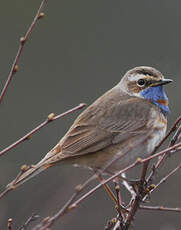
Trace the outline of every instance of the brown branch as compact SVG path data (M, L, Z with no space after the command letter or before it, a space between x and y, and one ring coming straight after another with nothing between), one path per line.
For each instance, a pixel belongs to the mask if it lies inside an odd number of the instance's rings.
M163 183L165 183L167 179L178 171L181 167L181 162L178 166L171 171L164 177L161 179L159 183L154 186L154 188L149 192L152 192L156 189Z
M45 220L35 227L34 230L43 230L53 225L54 222L59 218L70 211L71 210L77 207L77 206L91 195L105 184L106 184L111 181L117 177L121 174L129 170L139 164L144 163L151 160L152 159L162 155L173 150L175 150L181 146L181 142L173 146L166 149L158 153L148 157L142 160L143 159L138 158L135 162L130 165L102 182L96 186L77 200L75 202L75 200L85 187L86 188L89 183L98 176L96 175L95 175L88 179L83 185L79 185L76 189L76 191L68 201L63 208L62 208L53 216L52 217ZM142 187L140 187L139 195L137 195L129 213L128 216L127 220L125 224L125 229L128 229L138 208L141 201L140 194L143 198L146 194ZM13 189L13 185L9 190L4 191L2 194L6 194L8 191ZM55 116L50 115L51 119ZM1 198L3 196L1 195L0 195ZM110 165L106 166L109 167ZM113 163L112 161L111 164Z
M142 180L138 188L138 193L134 200L132 205L131 208L130 213L129 211L128 217L126 221L124 226L125 228L124 230L130 229L129 228L137 211L140 205L140 204L144 198L147 194L144 188L144 183ZM164 150L159 152L159 153L153 155L142 160L143 163L148 162L152 159L159 156L164 156L164 155L172 150L175 150L181 146L181 143L179 143L175 145ZM164 177L163 180L161 183L163 183L169 176L173 175L174 172L178 170L179 169L175 169L167 175L165 179ZM181 167L180 165L176 168L180 168Z
M18 70L19 69L18 64L19 60L23 50L24 46L28 39L31 33L38 21L40 19L44 16L44 12L43 14L42 11L47 0L42 0L41 4L32 22L25 35L25 36L20 38L20 43L19 48L16 55L12 65L6 82L0 95L0 103L1 103L3 99L5 94L7 91L9 85L14 75Z
M53 225L54 222L60 217L67 213L71 210L75 208L82 202L100 188L117 177L121 174L129 170L139 164L144 163L151 160L152 159L162 155L173 150L177 150L181 145L181 143L178 143L173 146L166 149L160 152L148 157L144 159L139 158L133 163L124 169L119 171L119 172L114 175L103 181L92 189L77 200L76 200L78 196L82 191L91 181L97 177L97 175L95 175L88 179L84 184L77 187L75 192L65 205L65 206L58 211L55 215L50 218L47 219L42 222L33 229L38 230L42 230L47 228ZM124 225L126 230L127 229L128 229L138 208L140 203L142 199L146 194L142 186L139 187L139 192L134 201L130 211L128 215L128 217ZM50 113L49 117L49 121L55 119L54 115ZM104 170L111 165L114 161L110 162L104 169ZM61 115L60 115L55 118L59 119L57 118L63 115ZM13 189L13 185L10 189L11 190ZM102 170L100 173L104 172ZM6 191L2 193L3 195ZM170 175L172 174L174 173L170 173ZM24 169L23 166L22 169ZM1 194L0 197L2 197Z
M79 185L76 190L74 194L72 196L67 202L64 206L64 207L59 210L55 215L50 218L46 219L36 226L31 230L44 230L53 225L55 221L59 219L62 216L67 213L71 210L78 207L78 205L84 201L87 198L104 185L111 181L118 176L124 172L134 167L135 167L135 165L139 164L139 161L137 161L135 162L124 169L119 171L119 172L114 175L103 181L88 192L81 197L81 198L76 201L75 200L82 191L90 182L91 181L97 177L96 174L87 180L83 185Z
M28 166L24 165L22 167L21 165L21 170L18 174L14 180L12 185L10 186L12 187L8 187L1 193L0 194L0 199L6 195L9 191L14 190L15 186L14 186L16 182L20 177L23 173L29 169Z
M13 189L7 188L0 194L0 199L5 196L8 192L12 190Z
M139 209L147 210L156 211L166 211L177 212L181 212L181 208L173 208L161 206L148 206L140 205Z
M143 159L138 158L138 160L122 170L121 170L112 176L102 182L83 195L77 200L75 202L75 200L82 191L90 182L91 181L96 178L96 175L95 175L87 180L84 184L79 186L79 190L77 190L67 202L63 208L58 211L55 215L50 218L46 219L46 221L43 221L38 225L33 228L33 230L44 230L49 227L53 225L55 221L65 214L69 212L71 210L78 207L79 204L81 203L100 188L105 184L109 183L111 181L123 173L129 170L139 164L144 163L173 150L175 150L181 146L181 143L179 143L162 151L158 153ZM143 197L145 197L146 193L143 189L139 188L140 189L141 189L136 197L134 202L128 215L128 217L124 226L126 230L127 230L132 222L134 216L136 212Z
M74 208L72 207L71 209L70 206L72 203L82 190L82 186L80 184L80 188L78 185L76 190L75 192L72 196L63 207L64 208L62 208L53 216L51 218L49 217L44 218L44 220L39 224L32 229L34 230L41 230L45 229L45 230L52 226L56 220L65 214L72 209Z
M179 149L181 146L181 142L179 142L179 143L165 149L153 155L141 160L141 163L144 163L157 157L164 155L165 153L169 153L173 150L178 151L176 150L181 150Z
M63 117L67 115L80 109L81 109L87 105L83 103L82 103L77 106L63 113L56 116L55 117L53 113L52 113L48 115L48 118L35 128L29 132L24 136L22 137L18 140L7 147L0 152L0 156L4 155L5 153L14 148L18 145L26 140L29 140L31 136L41 129L42 128L51 122Z
M167 134L159 144L155 148L151 154L150 160L147 160L150 158L148 158L143 160L144 163L141 176L140 184L138 190L138 194L135 198L132 206L128 216L127 220L125 224L125 229L128 229L131 223L132 222L136 212L139 207L142 200L146 194L144 188L144 184L147 171L149 163L151 159L155 157L155 156L159 156L161 153L161 156L156 165L153 169L148 178L147 177L147 181L148 185L152 180L151 180L154 174L156 169L163 163L167 155L171 150L170 151L166 151L172 148L176 142L176 138L175 137L175 142L172 141L168 148L164 150L159 153L155 154L155 153L168 137L175 131L177 127L179 122L181 121L181 117L179 117L174 124ZM162 183L170 176L174 174L181 166L180 164L179 166L170 173L164 178L159 182L162 182L155 186L153 190ZM180 147L178 146L177 146L176 149Z

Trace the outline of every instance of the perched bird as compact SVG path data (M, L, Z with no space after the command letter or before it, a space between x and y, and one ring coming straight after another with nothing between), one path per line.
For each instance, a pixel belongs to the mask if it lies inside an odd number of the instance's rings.
M104 169L105 172L113 174L132 163L139 157L144 158L150 154L154 148L164 136L167 128L167 115L169 111L168 104L168 99L162 86L173 81L164 78L161 72L151 67L142 66L131 69L126 73L118 84L99 98L79 115L71 127L65 135L52 150L50 150L42 160L22 174L19 178L9 184L8 187L16 187L23 183L32 177L44 170L59 163L78 165L97 170Z

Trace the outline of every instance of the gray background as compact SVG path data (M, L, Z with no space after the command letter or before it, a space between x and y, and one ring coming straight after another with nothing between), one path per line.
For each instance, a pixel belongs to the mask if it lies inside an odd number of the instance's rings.
M15 76L0 107L0 137L2 149L16 140L44 120L50 112L60 113L82 102L89 104L119 81L121 77L128 69L140 65L148 65L158 68L166 76L174 80L174 84L167 86L166 90L170 100L171 115L169 117L169 127L180 114L180 77L181 71L180 66L181 34L181 2L177 0L142 1L100 0L53 0L48 2L45 11L46 17L40 21L26 45L20 61L20 70ZM7 219L11 217L15 223L14 230L27 219L34 211L43 217L54 214L65 202L71 195L75 186L85 180L91 173L84 169L67 166L60 166L51 169L42 174L10 193L0 201L0 229L6 229ZM19 38L24 34L32 20L41 1L5 0L1 1L0 14L0 89L4 85L14 57L17 51ZM45 154L65 133L79 112L77 112L62 119L52 123L33 136L31 140L22 144L10 151L0 159L0 184L1 188L14 178L22 164L31 164L40 160ZM115 216L114 206L101 189L75 210L58 221L52 229L88 229L104 229L107 220ZM180 229L180 214L176 213L145 211L138 211L134 225L134 229L150 229L171 230ZM152 195L151 205L181 206L180 195L180 171ZM169 160L164 168L159 174L158 179L179 162L180 158L179 153Z

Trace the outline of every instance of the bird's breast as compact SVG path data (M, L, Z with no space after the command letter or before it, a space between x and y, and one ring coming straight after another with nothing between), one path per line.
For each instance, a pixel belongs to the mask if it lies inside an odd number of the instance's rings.
M150 136L148 143L148 152L151 153L154 149L164 137L166 132L167 126L167 120L165 116L161 113L152 109L150 113L150 127L153 131L151 135Z

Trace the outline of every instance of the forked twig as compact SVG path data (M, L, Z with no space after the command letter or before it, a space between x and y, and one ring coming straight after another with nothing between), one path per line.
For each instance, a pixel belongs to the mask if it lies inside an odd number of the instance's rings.
M145 162L143 166L142 171L140 183L138 190L138 193L139 195L135 197L135 198L128 216L127 220L125 224L125 229L128 229L131 223L136 212L139 207L142 200L146 194L144 190L144 186L146 174L148 169L148 166L150 161L149 160ZM177 128L180 121L181 121L181 117L178 117L171 129L169 131L160 143L156 146L154 150L152 151L151 156L153 156L157 155L156 152L159 148ZM164 152L165 150L162 151L161 152L165 154L163 154L161 154L160 158L155 166L156 167L152 167L153 170L151 172L146 181L149 185L151 183L153 175L155 174L157 168L159 168L164 161L167 155L170 151L166 151L165 153ZM172 141L172 144L169 145L170 149L176 143L176 139L175 137L175 142ZM176 171L174 170L172 171L174 171L171 175ZM151 191L152 192L155 188ZM178 170L177 168L176 172ZM178 146L177 148L179 148ZM169 149L168 147L167 149Z
M76 189L75 193L72 196L67 202L64 206L64 207L59 210L55 215L50 218L47 219L43 221L32 229L33 230L45 230L53 225L56 220L57 220L66 213L67 213L75 208L87 198L104 185L111 181L119 175L124 172L134 167L135 167L135 165L139 164L137 161L135 162L124 169L120 171L114 175L103 181L88 192L81 197L81 198L76 201L75 201L80 193L85 189L90 182L98 176L95 174L90 178L82 185L79 185Z
M53 225L55 221L65 214L77 207L81 203L95 192L105 184L106 184L114 179L123 173L129 170L139 164L144 163L173 150L175 150L181 146L181 142L177 144L164 150L159 152L160 153L155 154L144 159L143 160L139 159L127 167L122 170L121 170L112 176L102 182L83 195L77 200L76 199L78 196L83 190L90 182L91 181L96 178L96 175L95 175L87 180L83 185L80 185L79 190L76 190L76 191L68 201L63 208L60 209L55 215L50 218L46 219L46 221L43 221L38 225L33 228L33 230L44 230L49 227ZM133 206L128 216L125 226L125 230L128 229L131 223L135 213L140 205L136 205L134 206ZM140 200L141 201L139 196L136 196L136 200L135 204L139 204ZM145 191L144 193L144 197L146 195Z

